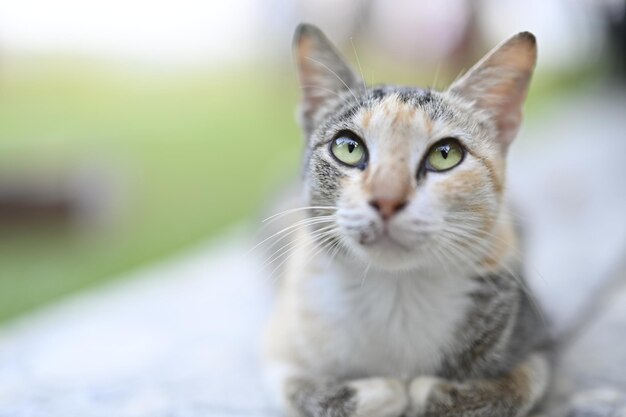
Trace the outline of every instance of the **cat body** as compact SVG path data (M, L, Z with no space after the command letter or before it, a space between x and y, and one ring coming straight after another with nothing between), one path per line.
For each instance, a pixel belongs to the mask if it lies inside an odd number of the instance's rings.
M299 222L289 226L292 246L278 290L276 307L265 337L265 352L268 381L277 405L291 416L525 416L545 394L550 377L550 345L545 323L525 284L515 228L506 204L505 185L506 154L521 122L521 108L536 59L535 37L527 33L518 34L495 49L445 92L393 86L366 87L317 28L303 24L296 33L295 49L303 92L302 123L307 143L304 166L304 205Z

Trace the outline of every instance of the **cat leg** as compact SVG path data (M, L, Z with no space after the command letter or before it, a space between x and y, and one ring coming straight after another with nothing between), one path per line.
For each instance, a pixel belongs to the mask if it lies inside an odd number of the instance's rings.
M406 411L408 404L406 385L399 380L387 378L368 378L354 380L343 383L322 383L304 379L291 379L286 382L285 389L288 405L292 415L300 417L400 417Z
M410 404L409 417L518 417L526 416L544 395L547 388L550 376L550 366L546 357L540 353L536 353L505 376L492 379L472 379L460 382L446 380L434 377L418 377L412 381L409 388Z
M397 379L385 378L371 378L357 379L344 382L337 382L325 381L310 377L302 376L302 373L286 372L284 367L277 367L273 373L271 384L278 401L278 406L287 411L288 416L299 417L400 417L406 412L408 405L407 387L405 383Z

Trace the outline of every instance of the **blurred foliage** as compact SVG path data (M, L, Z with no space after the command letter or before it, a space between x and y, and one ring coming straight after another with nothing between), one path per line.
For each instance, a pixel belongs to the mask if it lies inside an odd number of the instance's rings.
M294 115L297 91L292 71L283 73L251 66L233 71L167 70L146 72L132 67L123 68L73 59L8 59L0 72L0 174L39 165L67 167L95 164L104 167L122 181L122 211L109 224L80 232L33 229L0 232L0 321L67 293L80 289L189 246L249 215L265 200L272 183L284 175L296 177L301 141ZM556 91L570 88L588 77L590 71L580 70L568 75L547 75L535 81L530 100L531 111ZM413 83L415 79L405 75L381 71L382 79Z

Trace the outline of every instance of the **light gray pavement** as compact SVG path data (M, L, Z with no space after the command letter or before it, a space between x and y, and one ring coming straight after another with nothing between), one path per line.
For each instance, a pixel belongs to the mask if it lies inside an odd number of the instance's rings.
M251 257L245 257L241 236L224 238L174 260L153 266L110 285L79 295L26 317L0 332L0 417L64 417L257 416L268 415L258 368L258 336L270 297Z
M24 317L0 329L0 417L69 417L272 416L264 396L258 352L259 333L270 303L271 292L260 273L260 260L253 255L244 255L251 244L245 233L239 231L171 260L147 268L108 285L72 297ZM529 279L558 329L568 326L626 249L626 91L602 88L559 100L536 121L531 120L512 150L510 170L510 192L527 226ZM586 363L582 373L572 372L565 380L578 389L591 379L608 388L598 394L601 402L616 401L616 390L611 401L609 387L621 384L626 373L626 289L617 285L611 300L605 302L598 319L566 355L565 364Z

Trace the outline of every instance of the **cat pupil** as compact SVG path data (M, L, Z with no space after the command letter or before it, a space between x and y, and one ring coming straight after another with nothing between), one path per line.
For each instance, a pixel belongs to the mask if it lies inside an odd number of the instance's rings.
M350 153L352 153L356 147L355 143L349 143L348 145L348 149Z
M449 153L449 149L446 147L441 147L440 150L441 154L444 159L447 159L447 157Z

